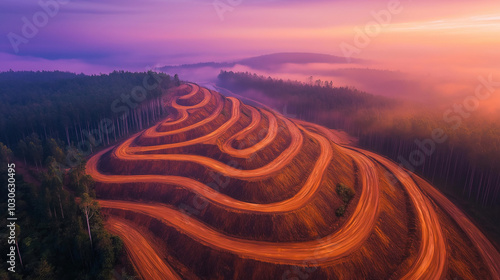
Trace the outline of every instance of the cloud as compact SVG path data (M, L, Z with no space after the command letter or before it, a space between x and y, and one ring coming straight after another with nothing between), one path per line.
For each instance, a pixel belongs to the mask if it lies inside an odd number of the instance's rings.
M0 61L3 61L0 65L0 71L8 71L11 69L15 71L30 70L36 71L41 70L51 71L56 70L73 72L78 73L92 74L107 73L116 70L107 66L90 64L84 61L76 59L65 59L49 60L37 57L23 56L18 56L0 52Z

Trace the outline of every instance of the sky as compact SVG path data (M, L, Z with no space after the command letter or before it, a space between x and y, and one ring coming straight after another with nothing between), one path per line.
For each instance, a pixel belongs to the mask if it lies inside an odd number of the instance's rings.
M62 70L88 74L105 73L115 70L145 70L160 66L212 61L230 61L247 57L278 52L315 52L350 58L361 58L371 63L365 67L410 73L424 77L429 74L444 82L449 79L475 81L478 75L497 74L500 63L500 5L499 1L461 1L399 0L379 1L357 0L316 0L310 1L284 0L74 0L1 0L0 5L0 71L12 70ZM454 82L441 84L444 92L462 89Z

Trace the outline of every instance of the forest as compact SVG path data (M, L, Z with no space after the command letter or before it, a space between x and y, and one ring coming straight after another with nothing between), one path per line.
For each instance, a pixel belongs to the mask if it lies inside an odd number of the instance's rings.
M178 78L150 71L141 73L118 71L106 74L88 76L64 72L15 72L11 71L0 73L0 140L10 147L31 134L36 133L45 139L50 137L64 140L67 145L74 145L86 139L86 134L98 130L103 123L116 129L107 134L106 143L110 137L114 140L127 134L132 130L138 130L153 123L164 113L159 101L162 91L180 83ZM104 136L101 130L97 136Z
M126 273L124 269L118 274L125 276L135 274L124 257L125 254L121 239L110 234L104 229L103 218L95 201L94 186L92 178L85 174L85 164L84 160L76 167L66 172L59 170L56 158L64 158L64 153L53 138L43 142L42 148L48 152L45 159L46 164L38 170L32 170L15 160L13 152L0 142L0 164L4 166L11 165L15 171L15 216L16 220L15 231L16 260L15 273L7 273L7 262L2 262L3 268L0 272L0 279L110 279L117 266L128 266ZM1 168L0 173L0 180L6 182L8 178L7 169ZM7 253L10 245L3 241L0 250ZM1 200L0 205L3 209L7 209L7 200ZM1 188L1 197L7 197L7 188ZM1 219L6 220L8 211L2 211Z
M359 91L354 88L335 87L331 81L312 80L308 82L286 81L249 73L221 71L218 77L218 85L258 101L264 101L280 111L286 104L286 113L297 118L321 124L333 129L343 130L358 138L361 147L386 155L401 165L422 176L460 205L472 216L487 228L500 218L500 125L494 118L478 114L462 120L458 129L452 126L443 119L442 111L422 104L376 96ZM445 141L439 143L430 141L437 130ZM491 230L492 235L499 231ZM495 240L500 240L498 235Z
M0 165L15 164L16 226L16 247L18 256L15 274L10 275L12 279L110 279L113 274L126 279L135 273L127 259L120 239L108 233L104 227L104 218L95 200L94 183L91 177L85 173L86 156L95 150L116 142L154 123L166 113L162 108L160 97L165 90L180 84L179 78L153 72L134 73L121 71L93 76L63 72L18 72L10 71L0 73ZM8 178L7 169L3 167L0 171L0 180L7 182ZM0 279L8 279L6 265L4 261ZM7 200L1 200L0 207L7 210ZM7 243L0 244L2 252L8 252ZM2 188L1 195L7 197L7 188ZM2 211L2 219L6 220L7 211ZM117 272L117 266L123 269Z

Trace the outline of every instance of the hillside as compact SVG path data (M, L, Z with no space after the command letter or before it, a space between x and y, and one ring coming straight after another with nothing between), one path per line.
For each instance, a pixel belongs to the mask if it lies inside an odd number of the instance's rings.
M273 111L246 105L237 99L189 83L168 91L161 99L170 114L166 119L117 145L95 154L87 163L86 169L96 182L95 192L102 210L108 217L106 223L108 230L121 237L137 272L145 279L298 279L429 279L498 279L500 274L500 254L479 230L449 201L425 181L404 171L386 158L357 148L339 145L336 132L314 124L287 118Z
M189 64L175 65L168 65L160 67L158 70L168 73L181 73L185 70L192 71L200 70L204 68L208 69L210 68L214 69L216 74L222 69L230 69L238 65L250 67L253 69L266 70L271 70L278 69L288 64L294 64L303 65L319 63L325 64L336 65L346 64L346 60L345 57L331 55L327 54L315 53L287 52L281 53L273 53L264 55L248 57L231 61L217 62L206 62ZM354 64L362 64L366 61L352 58L350 62Z

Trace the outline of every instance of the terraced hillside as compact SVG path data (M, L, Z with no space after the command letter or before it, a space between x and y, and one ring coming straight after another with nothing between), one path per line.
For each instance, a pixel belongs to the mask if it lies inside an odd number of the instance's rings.
M385 158L356 148L339 145L335 132L314 124L288 119L275 112L246 105L235 99L189 83L166 93L163 101L170 111L169 117L155 126L135 135L121 144L95 154L87 163L87 172L97 181L96 192L100 206L108 216L107 227L122 238L138 274L145 279L436 279L500 279L500 257L497 250L462 212L426 182L405 172Z

